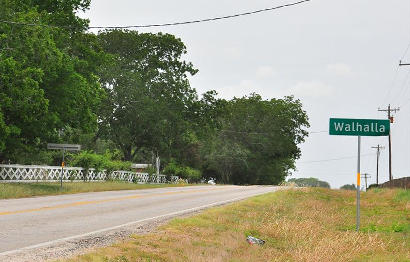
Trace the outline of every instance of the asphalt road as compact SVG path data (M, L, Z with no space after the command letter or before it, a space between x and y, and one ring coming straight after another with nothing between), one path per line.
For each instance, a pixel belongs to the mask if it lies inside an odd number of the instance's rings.
M246 198L252 196L274 191L277 187L259 186L195 186L193 187L181 187L140 190L87 193L68 195L6 200L0 200L0 256L8 255L25 250L33 249L59 242L66 241L135 224L139 224L160 218L178 215L213 206Z

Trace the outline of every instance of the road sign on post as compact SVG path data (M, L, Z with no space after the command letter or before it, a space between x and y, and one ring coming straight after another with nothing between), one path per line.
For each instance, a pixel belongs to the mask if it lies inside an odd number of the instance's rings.
M60 185L61 189L62 187L62 183L64 170L65 162L65 152L68 151L80 151L81 149L81 145L71 144L62 144L48 143L47 145L47 149L52 150L62 150L62 161L61 166Z
M329 133L331 135L356 136L388 136L390 131L390 120L368 119L350 119L334 118L330 118Z
M47 149L56 150L76 151L82 150L81 149L81 145L71 144L60 144L48 143L47 145Z
M358 149L357 172L357 192L356 225L356 231L359 231L360 225L360 177L361 179L360 170L360 162L361 140L361 136L388 136L390 132L390 120L370 119L356 119L334 118L330 118L329 125L329 135L354 136L358 136Z

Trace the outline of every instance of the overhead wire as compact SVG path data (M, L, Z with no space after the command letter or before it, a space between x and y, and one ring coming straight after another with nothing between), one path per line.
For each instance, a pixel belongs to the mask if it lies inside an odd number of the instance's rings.
M314 175L324 175L329 174L329 172L328 170L324 170L316 171L308 170L310 171L303 171L303 174L308 174L309 176ZM339 172L340 171L336 172L331 172L332 175L347 175L356 174L356 171L343 171Z
M399 72L400 65L398 63L395 70L395 72L394 77L392 82L388 89L383 101L383 105L384 104L389 100L392 90L396 85L397 84L397 80ZM400 61L401 61L405 58L407 54L410 49L410 40L409 43L402 56L401 57Z
M201 23L205 22L209 22L234 18L272 11L288 7L299 5L313 0L301 0L299 1L290 3L272 7L251 11L229 15L200 19L191 20L178 22L162 23L147 24L137 25L115 26L89 26L88 29L121 29L140 28L144 28L163 27L184 25ZM4 23L16 25L31 26L51 27L55 28L58 27L65 28L69 28L69 26L64 26L50 25L35 23L18 22L16 21L0 20L0 23Z
M335 161L350 159L353 159L358 157L356 156L350 156L348 157L333 158L329 159L316 160L310 161L305 161L297 162L297 164L314 163L326 162ZM366 157L374 154L361 154L361 157Z
M410 46L410 40L409 43L405 51L400 60L403 60L407 54L408 50L409 52Z
M409 98L403 102L405 103L400 106L401 109L405 107L409 104L410 100L410 98Z
M324 131L310 131L309 134L314 134L323 133L327 133L330 131L326 130L322 130Z
M362 173L372 173L375 166L376 157L370 157L366 159L368 160L367 161L363 161L363 162L362 171L363 169ZM376 156L375 152L374 154L373 152L373 156ZM369 170L367 171L364 170ZM371 153L370 155L372 155Z
M7 24L15 25L28 26L49 27L47 28L70 28L70 26L55 25L51 25L38 23L18 22L16 21L4 20L0 20L0 23Z
M403 98L407 94L408 88L405 87L408 87L408 82L410 78L410 71L409 71L404 78L404 79L401 85L399 90L400 90L397 94L391 101L393 103L400 102L398 101L402 102L400 98Z
M262 132L249 132L237 131L233 130L221 129L220 131L222 132L235 133L249 135L269 135L272 133ZM306 131L310 134L327 133L329 132L326 130L322 130L324 131ZM280 131L280 129L274 129L274 131Z
M396 85L399 72L399 70L400 66L398 64L396 67L395 74L391 83L388 88L387 92L382 103L384 104L389 100L393 87Z
M117 26L94 26L88 27L91 29L118 29L141 28L159 27L174 26L192 24L215 21L234 18L256 14L275 10L288 7L299 5L313 0L302 0L300 1L281 5L273 7L267 8L251 11L230 15L216 17L210 18L201 19L186 21L169 23L153 24L139 25Z

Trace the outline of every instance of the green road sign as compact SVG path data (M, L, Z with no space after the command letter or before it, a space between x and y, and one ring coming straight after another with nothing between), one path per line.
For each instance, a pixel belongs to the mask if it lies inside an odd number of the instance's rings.
M355 136L388 136L390 131L390 120L370 119L350 119L334 118L330 118L329 127L329 134L332 135Z

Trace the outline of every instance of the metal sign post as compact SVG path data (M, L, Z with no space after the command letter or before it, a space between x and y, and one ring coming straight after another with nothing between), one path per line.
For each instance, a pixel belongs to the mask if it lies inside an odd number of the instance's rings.
M47 145L47 149L52 150L62 150L62 160L61 167L60 184L61 189L62 187L63 179L65 163L65 152L68 151L80 151L81 149L81 145L67 144L56 144L50 143L48 144Z
M360 225L360 177L361 179L360 170L360 163L361 145L361 136L358 136L358 150L357 169L357 196L356 215L356 231L359 231Z
M360 172L361 144L361 136L388 136L390 132L390 120L368 119L350 119L334 118L330 118L329 125L329 135L356 136L358 137L358 147L357 170L357 189L356 212L356 231L359 231L360 227L360 182L361 176Z
M66 149L63 149L62 151L63 153L62 158L61 169L60 182L60 186L62 189L62 184L64 172L65 160L65 153Z

